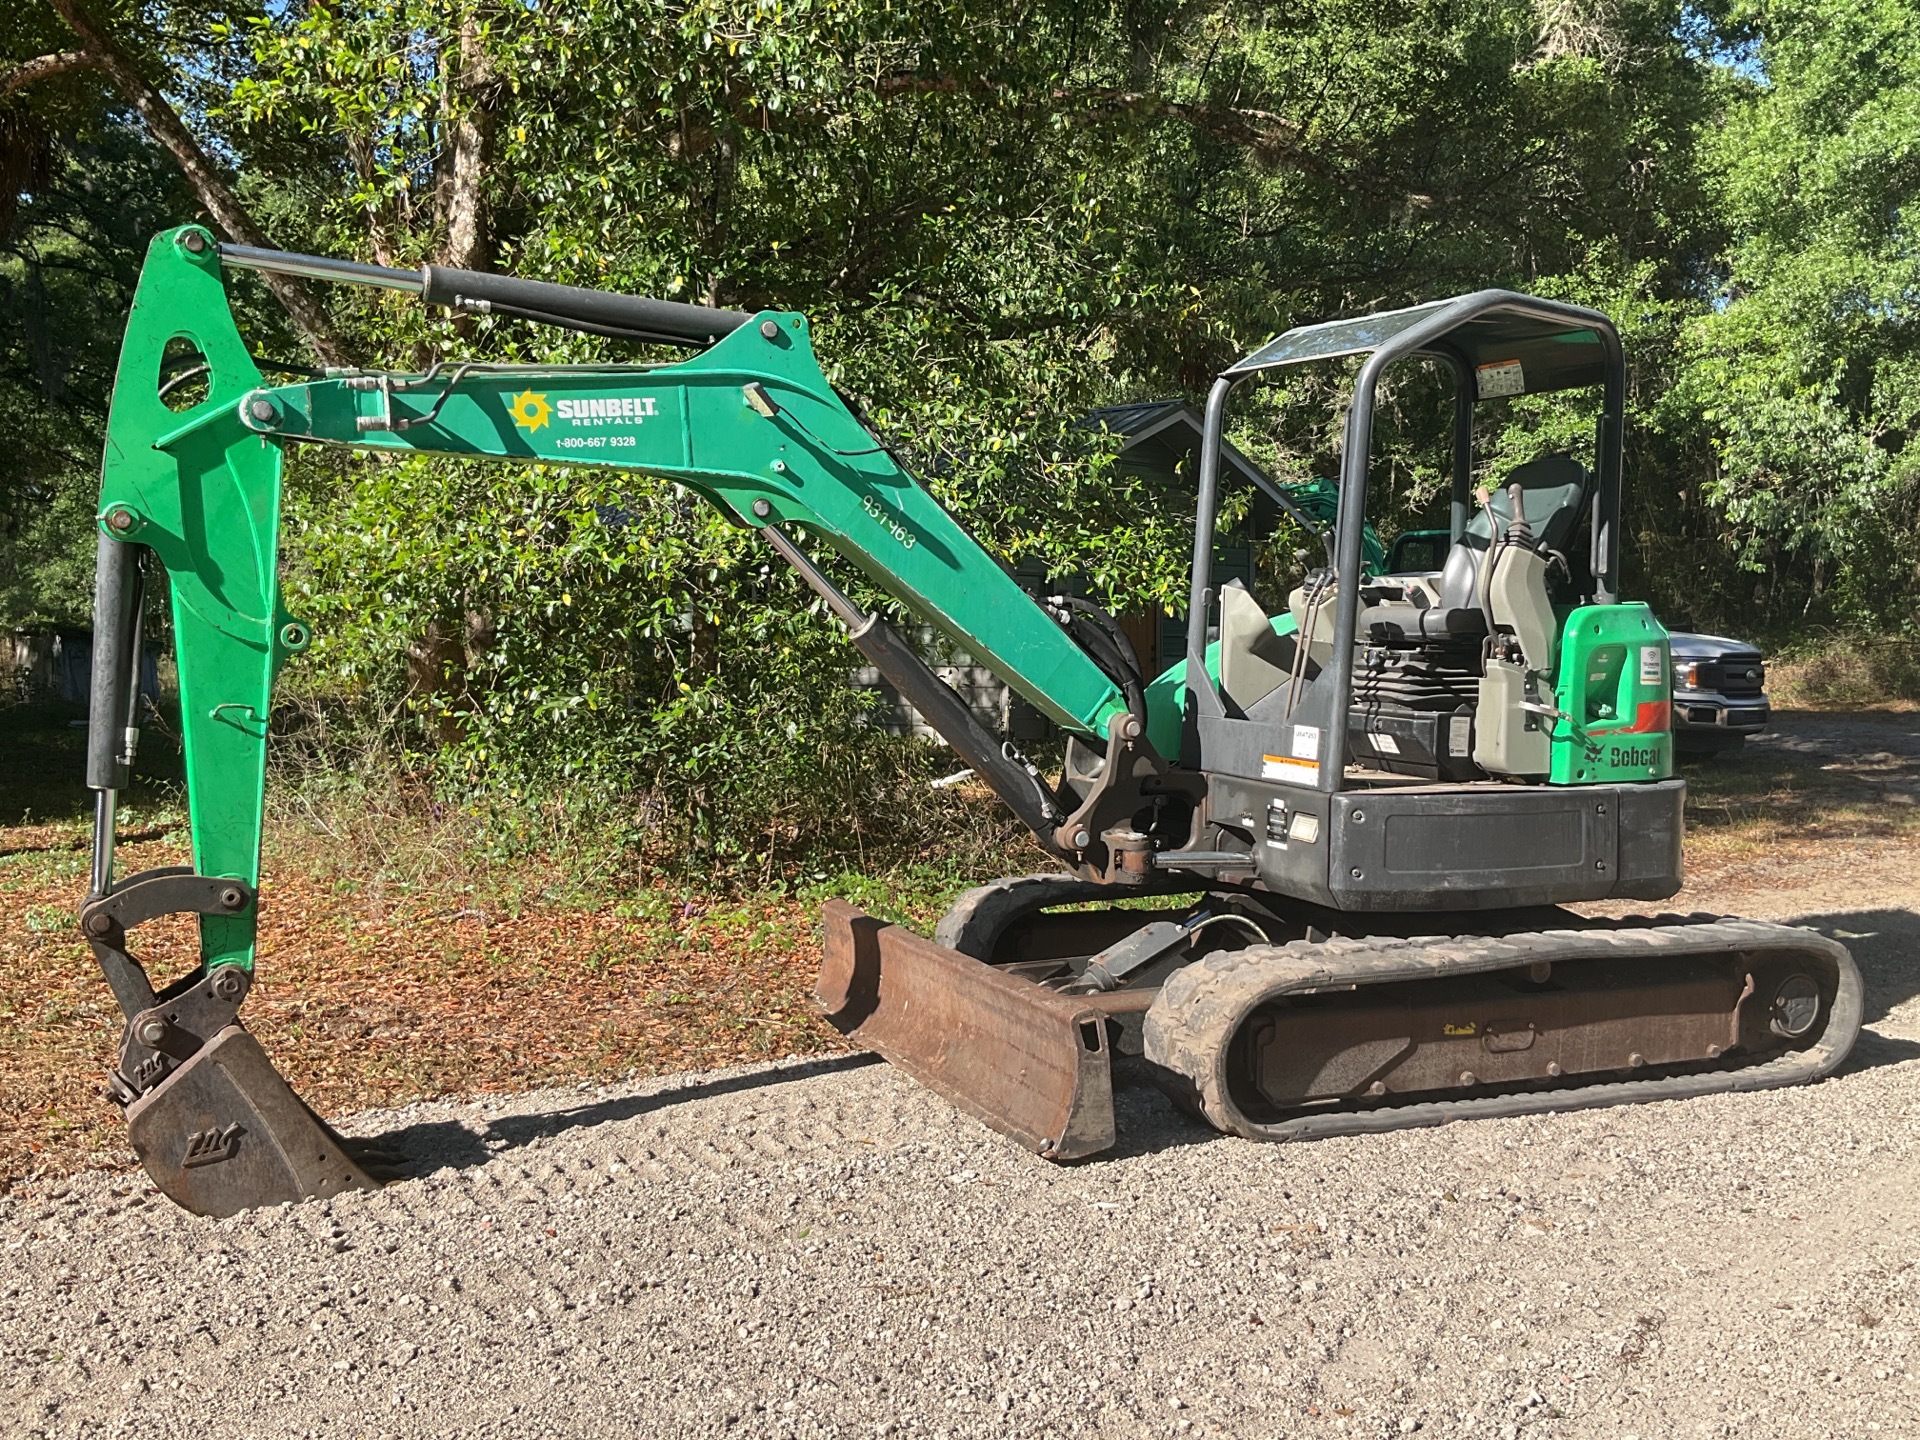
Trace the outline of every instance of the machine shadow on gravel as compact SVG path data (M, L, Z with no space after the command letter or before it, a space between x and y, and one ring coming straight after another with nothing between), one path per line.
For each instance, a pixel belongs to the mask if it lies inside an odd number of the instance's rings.
M356 1138L405 1157L399 1168L407 1178L421 1178L446 1170L472 1169L538 1140L669 1111L684 1104L862 1068L882 1062L878 1054L858 1053L798 1060L765 1070L645 1094L612 1097L580 1106L489 1119L484 1131L476 1131L455 1120L428 1121ZM1116 1107L1120 1113L1119 1145L1077 1164L1095 1165L1222 1140L1220 1134L1179 1111L1154 1083L1143 1062L1131 1058L1116 1067Z
M797 1060L747 1074L676 1086L645 1094L616 1096L582 1105L530 1114L507 1115L490 1120L483 1132L477 1132L454 1120L428 1121L361 1138L404 1156L402 1171L415 1179L448 1169L473 1168L527 1144L573 1130L626 1121L683 1104L783 1084L820 1075L840 1073L880 1063L878 1055L845 1054Z

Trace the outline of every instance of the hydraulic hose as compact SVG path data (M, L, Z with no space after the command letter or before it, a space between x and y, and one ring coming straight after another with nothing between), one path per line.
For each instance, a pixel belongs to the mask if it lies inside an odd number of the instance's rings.
M1131 641L1110 613L1098 605L1079 597L1061 596L1060 600L1069 615L1069 632L1121 689L1129 710L1144 728L1148 722L1143 670Z

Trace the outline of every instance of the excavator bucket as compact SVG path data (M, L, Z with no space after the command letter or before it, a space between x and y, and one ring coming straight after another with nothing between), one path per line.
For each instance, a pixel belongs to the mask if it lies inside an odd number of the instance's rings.
M1109 1015L1133 997L1068 995L1049 990L878 919L842 901L828 901L823 914L824 958L815 994L831 1023L856 1043L876 1052L971 1115L1052 1160L1071 1160L1110 1148L1115 1140Z
M129 947L140 926L165 915L196 914L204 925L251 913L256 897L251 884L231 877L199 875L188 867L163 867L127 876L109 891L100 886L80 911L81 928L127 1019L107 1092L125 1108L132 1145L156 1187L193 1213L223 1218L245 1209L377 1187L398 1159L370 1144L341 1138L299 1099L237 1016L252 984L250 969L228 961L200 967L157 992ZM111 849L96 862L105 873Z
M126 1107L131 1142L154 1184L178 1205L197 1214L222 1218L246 1209L379 1187L379 1165L371 1149L345 1140L306 1106L278 1073L255 1038L237 1022L224 1027L152 1089Z

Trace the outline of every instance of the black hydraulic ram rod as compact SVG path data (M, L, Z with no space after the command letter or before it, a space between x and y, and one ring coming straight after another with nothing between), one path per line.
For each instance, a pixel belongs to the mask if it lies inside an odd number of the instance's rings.
M848 629L849 640L1025 823L1048 852L1065 857L1052 832L1065 818L1038 775L1008 752L1001 742L983 727L966 704L878 615L865 614L774 524L762 526L761 535L786 559Z
M231 267L268 271L328 282L392 289L420 295L425 302L472 314L495 314L604 335L695 348L709 346L752 318L743 312L617 294L585 288L426 264L416 271L224 243L218 247L222 263Z
M95 609L89 711L86 784L96 793L90 899L106 895L112 889L112 864L117 794L129 785L138 738L145 575L142 547L100 534L97 538Z

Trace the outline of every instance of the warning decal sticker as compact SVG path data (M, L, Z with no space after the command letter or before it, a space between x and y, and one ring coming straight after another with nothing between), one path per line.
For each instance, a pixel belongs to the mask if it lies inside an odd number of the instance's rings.
M1519 395L1525 391L1524 373L1521 362L1515 360L1483 364L1477 367L1477 394L1480 399Z

